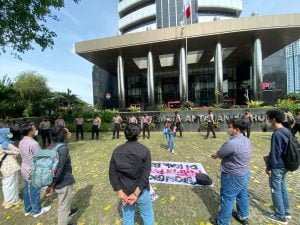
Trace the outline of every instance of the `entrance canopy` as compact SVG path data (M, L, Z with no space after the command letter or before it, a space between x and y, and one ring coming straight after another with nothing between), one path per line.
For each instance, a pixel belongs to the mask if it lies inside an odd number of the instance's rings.
M283 15L259 16L246 17L235 19L222 20L210 22L161 29L129 34L113 37L86 41L75 43L75 49L76 53L96 65L105 70L111 74L116 74L118 56L122 55L125 64L126 72L136 72L144 68L145 60L149 51L153 53L153 63L154 71L165 66L172 67L178 67L179 54L178 53L181 46L185 46L187 39L187 64L191 63L207 64L213 61L214 52L216 43L222 43L223 64L230 65L238 65L242 63L251 61L251 50L254 40L259 39L261 40L262 57L264 58L281 49L292 42L300 38L300 14L285 14Z

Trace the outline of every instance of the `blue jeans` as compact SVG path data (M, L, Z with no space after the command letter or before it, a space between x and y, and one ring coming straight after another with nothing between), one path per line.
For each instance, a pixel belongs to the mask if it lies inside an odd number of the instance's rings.
M168 147L170 150L174 150L174 135L172 134L167 134Z
M150 193L148 190L144 189L140 196L138 198L135 204L136 205L128 205L130 204L123 205L122 209L123 215L123 225L134 225L135 207L139 208L138 209L144 225L153 225L155 224L154 219L154 215Z
M281 169L272 169L271 171L271 175L269 179L269 182L271 190L273 205L276 217L283 219L287 213L291 213L289 211L289 201L288 194L286 186L286 176L287 170L283 168Z
M31 213L36 214L40 213L41 209L40 196L40 188L35 188L31 186L30 181L24 179L24 190L23 194L24 204L24 212L26 213L33 212Z
M217 217L217 221L219 225L228 225L231 217L235 200L236 202L237 214L241 220L247 219L249 216L249 201L247 191L247 186L250 178L250 174L249 172L242 176L241 176L224 173L221 174L220 202L220 210Z

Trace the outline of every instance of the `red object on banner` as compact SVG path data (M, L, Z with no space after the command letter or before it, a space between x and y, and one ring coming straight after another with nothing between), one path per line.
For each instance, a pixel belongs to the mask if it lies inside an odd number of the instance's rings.
M191 16L191 0L184 0L184 5L183 3L184 7L185 17L188 18Z

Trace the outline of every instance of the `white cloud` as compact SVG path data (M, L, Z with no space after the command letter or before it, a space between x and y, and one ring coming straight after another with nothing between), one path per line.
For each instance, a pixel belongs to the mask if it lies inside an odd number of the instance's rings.
M81 22L75 17L64 8L62 8L61 11L61 13L72 21L75 25L80 26L81 26Z

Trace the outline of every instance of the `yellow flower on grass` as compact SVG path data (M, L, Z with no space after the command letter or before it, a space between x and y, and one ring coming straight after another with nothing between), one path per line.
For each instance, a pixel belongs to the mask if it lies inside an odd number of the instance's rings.
M292 188L287 188L287 190L292 192L294 189Z
M205 222L202 221L198 224L201 225L205 225Z
M120 220L116 219L115 223L116 225L120 225L121 223L121 221Z
M264 203L265 208L266 207L270 207L271 205L271 203Z
M300 209L300 205L298 205L295 207Z
M111 207L112 206L108 205L103 208L105 212L106 211L107 211L111 209Z
M6 220L10 220L12 218L9 216L10 215L6 216Z
M43 223L37 223L37 225L43 225Z
M156 190L157 190L157 187L156 186L152 186L153 189Z
M170 201L174 201L175 200L175 196L171 196L169 197Z

